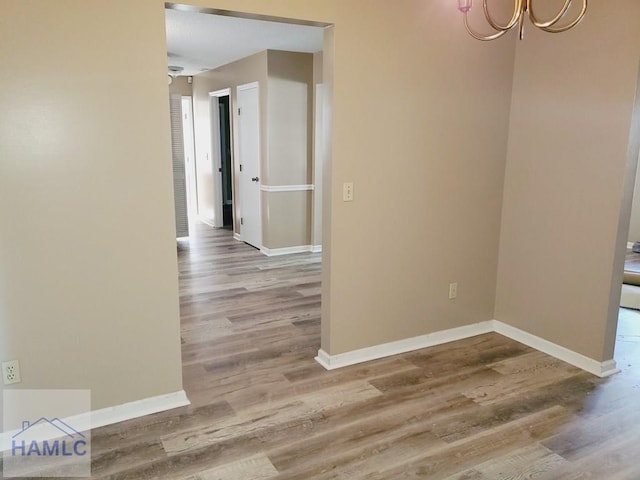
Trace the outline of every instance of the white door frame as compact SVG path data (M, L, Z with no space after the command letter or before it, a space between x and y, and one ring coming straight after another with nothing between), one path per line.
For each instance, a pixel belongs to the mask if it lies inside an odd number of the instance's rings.
M188 213L189 217L196 218L198 213L197 189L195 151L194 123L193 118L193 109L192 96L183 96L181 98L185 157L185 165L187 196Z
M227 88L216 91L209 92L210 102L210 121L211 135L211 154L213 186L213 199L214 217L213 226L219 228L223 227L222 183L221 178L222 159L220 152L221 139L220 138L220 122L218 105L220 97L229 96L231 99L231 88ZM233 177L232 179L232 194L235 199L235 192L233 192ZM233 148L232 150L232 164L233 162Z

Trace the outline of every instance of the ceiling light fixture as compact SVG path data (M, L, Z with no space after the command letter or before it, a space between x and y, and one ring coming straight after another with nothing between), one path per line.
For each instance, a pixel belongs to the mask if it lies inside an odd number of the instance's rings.
M548 21L542 21L536 17L532 5L534 0L514 0L514 6L512 18L507 24L502 24L494 20L489 11L488 4L488 0L483 0L483 8L486 21L495 32L487 35L481 34L472 29L469 24L468 17L468 13L472 7L473 0L458 0L458 8L464 15L464 24L467 31L473 38L483 41L490 41L501 37L517 25L519 32L519 37L522 41L524 34L524 21L526 16L528 16L532 24L536 27L546 32L553 33L559 33L564 32L572 28L582 21L587 10L588 0L582 0L582 6L578 16L565 25L558 26L558 23L562 21L569 10L573 0L565 0L564 5L557 15Z
M171 85L173 81L176 77L180 75L180 74L184 69L184 67L178 66L168 66L168 84Z
M181 74L184 69L184 67L178 66L168 66L169 75L175 78Z

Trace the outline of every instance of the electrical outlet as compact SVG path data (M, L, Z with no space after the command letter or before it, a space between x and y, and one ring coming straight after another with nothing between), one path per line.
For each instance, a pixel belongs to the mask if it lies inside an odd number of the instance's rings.
M354 196L353 189L354 191L354 186L352 182L348 182L343 184L343 201L345 202L349 202L354 200Z
M13 384L21 382L21 378L19 364L19 360L11 360L13 361L2 362L2 369L3 383L6 385Z
M449 288L449 299L454 299L457 297L458 289L458 283L456 282L452 283L450 283Z

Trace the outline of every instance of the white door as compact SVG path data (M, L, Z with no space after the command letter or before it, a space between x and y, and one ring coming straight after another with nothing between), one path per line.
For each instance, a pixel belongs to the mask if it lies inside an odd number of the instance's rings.
M182 116L185 162L186 186L187 202L188 216L196 218L198 212L197 205L197 190L196 181L194 136L193 125L192 97L188 96L182 96Z
M240 222L240 236L243 241L257 248L261 248L262 242L260 175L259 95L258 82L237 87L238 125L238 143Z

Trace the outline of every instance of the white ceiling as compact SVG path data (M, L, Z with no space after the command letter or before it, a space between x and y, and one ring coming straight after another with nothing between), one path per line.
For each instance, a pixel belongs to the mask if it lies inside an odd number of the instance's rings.
M314 53L322 50L323 38L323 28L318 26L309 26L241 18L188 11L165 9L167 40L168 65L184 67L183 75L194 75L232 62L267 49Z

